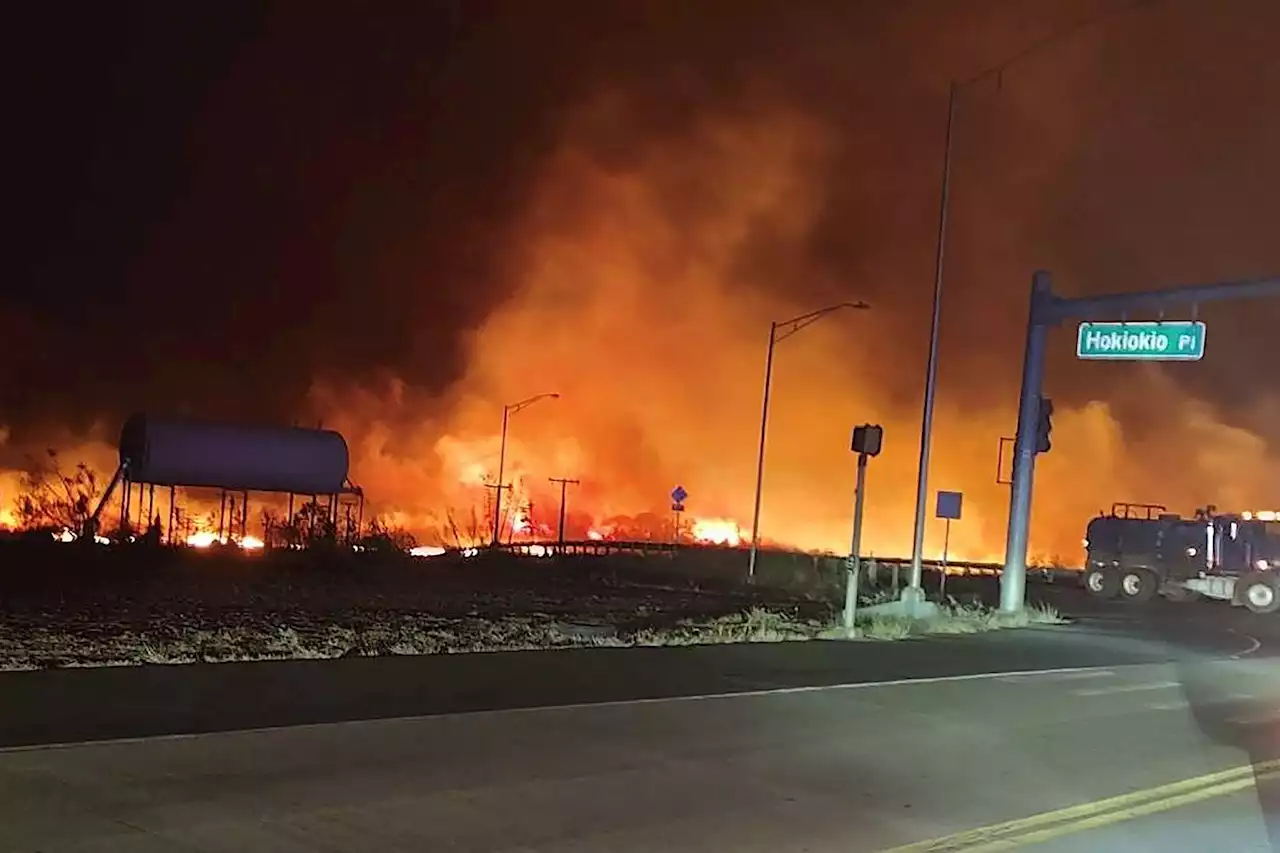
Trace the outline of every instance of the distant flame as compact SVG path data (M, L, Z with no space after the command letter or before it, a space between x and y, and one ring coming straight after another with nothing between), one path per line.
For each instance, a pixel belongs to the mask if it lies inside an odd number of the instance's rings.
M229 541L244 550L249 551L262 550L265 546L264 541L256 537L247 535L237 540L229 540L225 535L220 537L216 533L209 531L198 531L186 537L185 544L195 548L208 548L216 544L226 545Z
M693 538L699 542L736 547L741 543L742 539L738 523L730 519L714 518L693 519L691 530Z
M527 534L532 530L532 526L525 510L518 510L512 515L511 525L511 529L514 534Z
M205 531L199 531L188 536L185 541L188 546L198 548L205 548L210 547L216 542L225 542L225 539L220 539L216 533Z

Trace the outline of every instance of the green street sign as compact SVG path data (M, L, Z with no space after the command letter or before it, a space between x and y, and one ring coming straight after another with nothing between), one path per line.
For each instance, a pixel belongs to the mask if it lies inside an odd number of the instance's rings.
M1206 334L1205 323L1196 321L1176 321L1172 322L1082 322L1078 330L1076 355L1079 359L1094 360L1168 361L1192 361L1201 359L1204 354Z

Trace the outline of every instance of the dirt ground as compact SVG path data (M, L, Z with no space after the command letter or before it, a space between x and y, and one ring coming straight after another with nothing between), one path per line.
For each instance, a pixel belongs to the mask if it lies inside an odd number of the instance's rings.
M329 657L347 654L430 653L614 642L712 624L765 634L818 631L833 620L835 602L808 600L778 590L683 580L663 558L633 556L540 558L510 556L414 559L396 555L171 550L138 546L105 547L10 541L0 546L0 665L5 668L275 657Z

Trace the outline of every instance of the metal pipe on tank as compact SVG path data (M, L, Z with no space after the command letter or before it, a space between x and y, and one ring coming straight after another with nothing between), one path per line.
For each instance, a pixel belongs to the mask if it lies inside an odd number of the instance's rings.
M131 483L126 473L123 485L123 489L121 493L121 498L120 513L118 525L121 529L125 528L128 522L129 500L131 493Z

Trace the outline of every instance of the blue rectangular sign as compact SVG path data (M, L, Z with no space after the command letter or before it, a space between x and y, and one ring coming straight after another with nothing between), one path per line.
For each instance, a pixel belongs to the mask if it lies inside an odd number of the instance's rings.
M945 491L937 492L936 514L937 518L953 520L959 520L961 515L963 495L959 492Z

